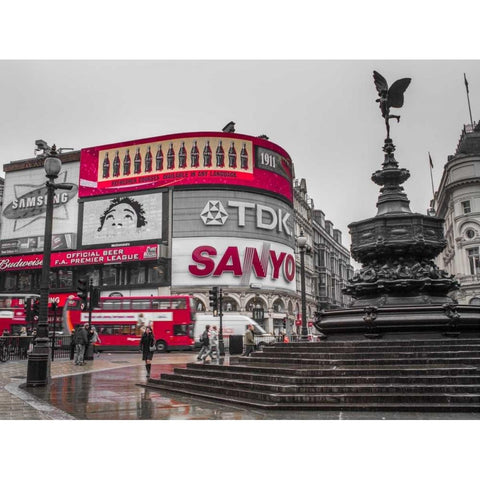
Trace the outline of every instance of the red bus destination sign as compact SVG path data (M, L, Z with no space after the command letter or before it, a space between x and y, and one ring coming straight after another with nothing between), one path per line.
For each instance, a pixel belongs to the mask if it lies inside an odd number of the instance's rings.
M197 132L169 135L88 148L81 150L79 197L95 196L165 187L191 185L221 185L250 187L279 194L291 202L293 198L292 183L292 162L287 152L277 145L264 139L238 134L218 132Z
M78 265L101 264L135 261L144 261L157 259L159 255L159 249L157 244L152 245L109 248L63 252L56 252L51 254L51 261L50 265L52 268ZM43 258L42 254L27 255L6 257L0 257L0 271L7 271L21 269L40 269L42 266Z

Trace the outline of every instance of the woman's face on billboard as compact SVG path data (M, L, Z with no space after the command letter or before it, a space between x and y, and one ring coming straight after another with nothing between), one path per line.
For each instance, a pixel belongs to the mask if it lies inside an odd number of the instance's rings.
M135 210L132 206L127 203L120 203L110 209L105 218L104 224L102 229L115 229L127 227L131 227L136 228L137 224L137 214Z

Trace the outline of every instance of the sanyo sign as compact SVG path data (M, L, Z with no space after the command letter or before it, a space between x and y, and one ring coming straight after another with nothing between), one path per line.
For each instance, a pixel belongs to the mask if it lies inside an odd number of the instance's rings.
M228 221L234 210L236 213L238 227L245 227L247 224L247 219L254 218L256 228L265 230L281 232L290 237L292 236L292 230L289 224L291 214L281 208L273 208L264 204L235 200L230 200L226 202L226 209L220 200L208 200L200 215L203 222L206 226L222 226Z
M228 237L205 237L200 240L192 238L174 238L172 256L175 260L172 264L172 284L178 286L223 285L246 287L253 282L260 283L263 288L272 288L285 290L296 291L296 283L295 279L296 267L293 249L285 245L276 242Z

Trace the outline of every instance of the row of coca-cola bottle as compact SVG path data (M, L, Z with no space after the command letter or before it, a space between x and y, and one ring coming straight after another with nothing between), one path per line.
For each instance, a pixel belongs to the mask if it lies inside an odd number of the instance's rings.
M118 149L111 164L109 156L109 152L106 152L103 162L103 169L102 174L103 178L126 176L133 174L138 174L164 170L164 154L160 143L157 149L154 162L150 146L149 145L142 164L142 157L140 151L140 147L136 147L136 152L133 161L133 173L132 170L132 163L129 149L127 149L123 159L123 166ZM237 168L237 154L234 143L232 141L226 157L221 139L215 151L215 166L220 168L226 166L226 160L229 168ZM200 153L197 144L197 140L194 140L190 153L190 167L195 168L200 167ZM212 167L213 156L209 140L207 140L202 153L203 159L203 167ZM173 143L170 144L166 157L166 170L171 170L176 168L175 161L176 155ZM182 142L180 149L178 151L178 163L177 168L187 168L187 151L185 147L185 142ZM248 169L248 151L244 142L240 154L240 168L244 169Z

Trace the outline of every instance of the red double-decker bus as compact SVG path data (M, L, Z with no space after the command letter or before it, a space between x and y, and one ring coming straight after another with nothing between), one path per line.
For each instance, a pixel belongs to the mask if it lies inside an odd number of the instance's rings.
M91 323L95 328L99 336L100 342L97 346L97 350L101 351L116 350L138 350L141 336L146 326L151 326L156 340L157 351L164 352L175 350L192 350L194 346L194 330L195 314L193 298L189 296L141 296L137 297L100 297L99 306L91 312ZM89 312L84 310L82 301L77 297L68 299L63 310L63 322L64 332L72 332L77 326L86 324L89 320Z
M34 326L32 321L28 325L26 316L25 307L27 299L32 299L32 303L35 299L39 299L39 295L31 294L25 294L14 293L10 294L0 294L0 335L4 333L10 335L15 335L19 334L22 327L30 329Z

